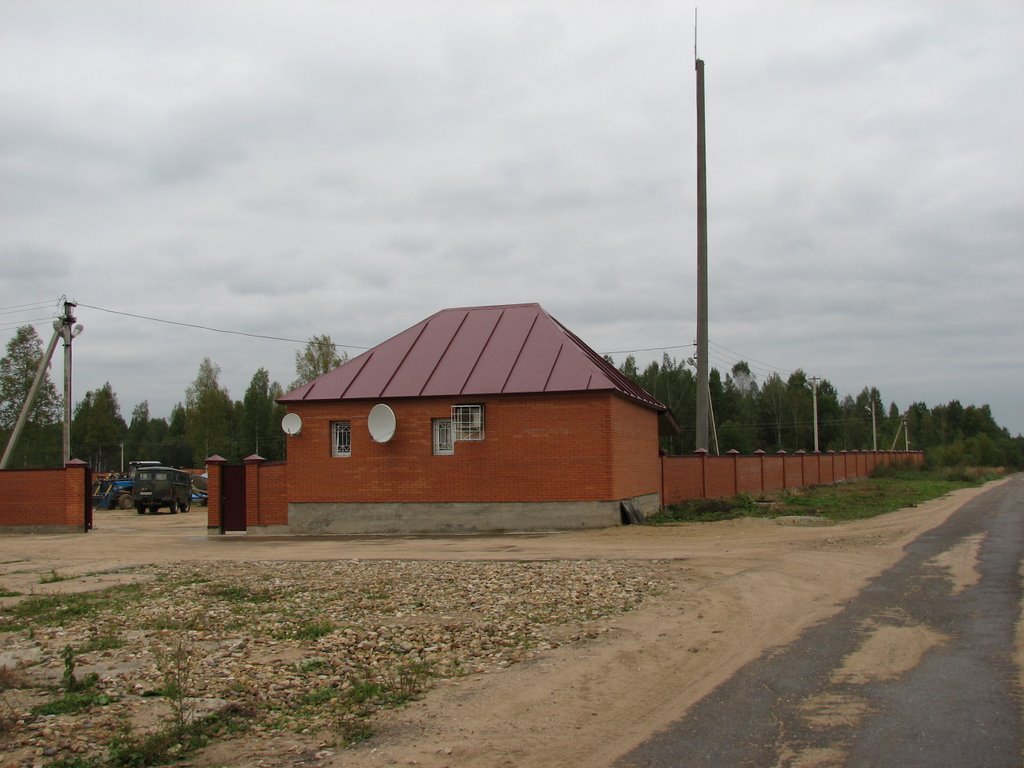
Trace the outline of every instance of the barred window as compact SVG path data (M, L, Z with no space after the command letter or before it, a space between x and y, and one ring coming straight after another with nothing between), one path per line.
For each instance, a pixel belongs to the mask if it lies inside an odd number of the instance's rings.
M450 419L432 419L433 445L433 451L434 455L452 455L454 452L454 444L452 428L452 423Z
M479 404L471 405L453 405L451 419L454 441L480 441L484 439L484 406Z
M332 441L332 456L341 457L346 457L351 456L351 426L349 421L337 421L331 423Z

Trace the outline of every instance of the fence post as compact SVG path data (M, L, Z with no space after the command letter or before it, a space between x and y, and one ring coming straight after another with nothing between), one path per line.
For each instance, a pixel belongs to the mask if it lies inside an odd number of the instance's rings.
M220 533L222 521L222 467L228 463L224 457L216 454L207 458L205 462L207 469L208 480L207 485L207 532L211 535Z
M701 477L702 482L701 493L701 499L707 499L707 492L706 459L708 451L702 448L697 450L694 452L700 455Z
M760 465L759 472L759 481L761 494L764 494L765 490L764 455L765 455L765 451L761 449L757 449L753 454L758 456Z
M246 504L245 514L247 527L260 524L259 474L261 466L266 460L257 454L253 454L242 460L245 466Z

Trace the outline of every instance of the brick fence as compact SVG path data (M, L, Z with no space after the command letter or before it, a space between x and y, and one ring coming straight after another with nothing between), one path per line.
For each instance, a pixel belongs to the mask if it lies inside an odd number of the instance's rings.
M246 458L243 462L245 469L245 522L247 527L284 526L288 522L286 462L268 462L256 455ZM208 494L207 525L211 532L220 529L222 520L222 469L225 462L217 457L207 460Z
M924 464L924 452L868 451L788 454L784 452L769 454L759 451L751 455L742 455L734 451L724 456L713 456L701 453L691 455L662 457L662 504L666 506L690 499L731 497L741 494L755 494L838 482L867 477L876 467L897 464Z
M89 485L89 468L84 462L74 459L62 468L42 469L0 470L0 533L21 532L50 533L85 532L91 525L91 489Z
M721 457L700 453L682 456L663 456L660 460L662 480L661 505L666 506L690 499L731 497L741 494L757 494L868 477L876 467L897 464L924 464L924 452L830 452L822 454L787 453L769 454L760 451L749 456L732 452ZM244 460L245 484L245 523L247 528L288 526L288 491L287 465L282 462L266 462L257 455ZM209 491L208 526L213 533L221 528L221 476L223 460L217 457L208 461Z

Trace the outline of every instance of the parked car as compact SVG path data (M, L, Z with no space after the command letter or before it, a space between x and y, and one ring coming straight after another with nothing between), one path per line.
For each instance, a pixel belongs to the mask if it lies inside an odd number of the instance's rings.
M191 479L189 473L177 469L160 466L149 466L135 470L133 496L138 514L144 514L147 510L151 513L156 513L161 507L167 507L171 514L190 511L192 492Z

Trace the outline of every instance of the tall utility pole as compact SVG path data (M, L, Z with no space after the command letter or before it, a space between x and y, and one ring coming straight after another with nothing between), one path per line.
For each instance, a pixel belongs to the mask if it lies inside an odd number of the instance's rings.
M704 62L696 56L695 46L697 134L697 327L696 354L697 371L696 394L696 449L708 451L710 389L709 384L708 355L708 286L707 263L707 187L704 82Z
M72 403L72 341L82 330L82 325L73 326L76 320L73 313L77 303L65 301L64 306L64 315L60 320L62 324L61 330L64 344L64 413L63 436L63 463L67 464L70 460L70 434Z
M813 421L814 443L814 454L819 453L819 438L818 417L817 394L818 384L820 377L815 376L808 379L811 383L813 407Z

